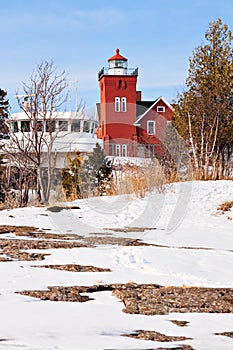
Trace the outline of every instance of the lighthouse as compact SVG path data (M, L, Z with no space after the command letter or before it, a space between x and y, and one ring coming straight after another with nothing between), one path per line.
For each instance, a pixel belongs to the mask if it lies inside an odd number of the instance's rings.
M125 157L127 156L132 157L136 155L136 126L134 125L136 118L136 96L137 98L136 88L138 73L138 68L128 68L128 59L120 54L120 51L117 47L115 55L108 59L108 67L101 69L98 75L100 94L99 117L98 137L104 140L103 142L106 155L113 156Z
M103 140L104 151L107 156L120 157L128 157L151 158L162 155L164 151L164 142L166 135L167 125L171 120L173 107L161 96L152 101L142 100L142 96L141 91L137 91L138 68L128 68L128 59L120 54L120 50L117 48L114 56L108 58L108 67L104 67L99 71L98 76L100 95L100 103L97 103L98 126L97 133L97 137Z

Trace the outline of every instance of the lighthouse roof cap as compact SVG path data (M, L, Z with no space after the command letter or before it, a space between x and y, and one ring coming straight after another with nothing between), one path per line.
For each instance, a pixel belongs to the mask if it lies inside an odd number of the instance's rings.
M118 60L127 61L128 59L118 53L121 51L117 48L116 50L116 54L107 60L109 61Z

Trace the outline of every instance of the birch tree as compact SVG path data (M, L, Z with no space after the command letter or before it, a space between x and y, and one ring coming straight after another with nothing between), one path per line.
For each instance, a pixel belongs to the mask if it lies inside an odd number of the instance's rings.
M209 24L209 29L205 34L205 38L207 42L199 46L193 51L193 55L189 61L189 68L185 91L179 94L176 102L173 122L179 133L185 140L190 150L192 157L195 171L199 177L204 179L221 177L227 173L232 158L233 140L233 63L232 34L227 25L222 23L221 18Z

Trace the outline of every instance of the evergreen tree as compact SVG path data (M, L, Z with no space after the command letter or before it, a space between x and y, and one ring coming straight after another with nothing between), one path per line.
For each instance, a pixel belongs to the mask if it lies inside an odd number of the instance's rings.
M65 191L65 192L67 199L74 199L79 198L81 197L80 186L80 175L79 177L80 167L83 159L80 152L76 152L76 154L74 158L68 157L68 160L66 168L62 169L62 185Z
M104 195L109 186L110 181L112 176L112 162L105 157L104 151L97 142L93 152L88 155L89 156L85 160L81 168L80 174L82 191L84 197L99 195Z
M193 55L189 61L189 69L186 84L187 90L178 95L173 121L180 135L185 139L186 143L190 148L195 168L202 178L208 178L212 168L212 177L216 178L221 173L225 173L232 157L233 141L233 63L232 34L227 25L219 19L210 24L209 30L205 34L206 43L199 46L194 50ZM216 170L218 167L218 175Z
M6 98L7 94L7 92L1 89L0 90L0 138L4 138L7 137L8 133L8 129L5 122L8 117L9 102Z

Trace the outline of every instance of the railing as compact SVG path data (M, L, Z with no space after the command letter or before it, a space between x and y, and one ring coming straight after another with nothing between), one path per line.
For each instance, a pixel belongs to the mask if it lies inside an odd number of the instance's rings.
M116 67L116 69L121 69L125 72L121 75L127 75L138 76L138 68L128 68L120 67ZM99 79L104 75L112 75L111 73L109 74L109 69L108 67L104 67L99 71L98 75L98 79ZM114 68L110 68L111 70Z

